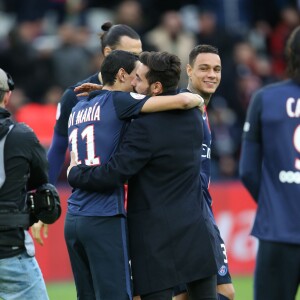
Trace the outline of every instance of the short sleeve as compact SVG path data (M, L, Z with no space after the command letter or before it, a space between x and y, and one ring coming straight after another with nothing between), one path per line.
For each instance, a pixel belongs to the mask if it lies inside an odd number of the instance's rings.
M119 119L123 120L135 118L140 112L144 104L150 97L148 96L143 95L134 93L122 92L115 92L113 96L113 100L117 115Z

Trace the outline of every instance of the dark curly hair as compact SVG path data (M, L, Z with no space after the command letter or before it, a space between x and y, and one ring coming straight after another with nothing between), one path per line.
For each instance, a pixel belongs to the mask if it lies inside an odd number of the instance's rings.
M161 82L163 87L163 91L166 92L173 91L177 89L180 78L181 68L181 64L180 59L176 55L165 52L148 52L144 51L146 52L141 53L139 57L141 62L150 69L146 75L149 85L156 82Z
M104 60L101 66L101 71L103 83L104 85L108 85L112 86L115 82L116 80L116 76L119 70L122 68L129 74L133 71L135 67L139 57L129 52L121 50L113 50Z

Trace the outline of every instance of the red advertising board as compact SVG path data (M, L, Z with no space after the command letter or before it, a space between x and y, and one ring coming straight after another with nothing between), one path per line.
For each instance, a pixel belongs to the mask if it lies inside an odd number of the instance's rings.
M255 259L257 248L257 240L249 235L252 227L256 209L256 205L249 194L240 182L225 182L223 183L213 184L210 190L213 201L213 209L218 227L224 240L226 247L230 271L232 275L245 275L253 273Z
M227 253L231 275L245 275L253 273L257 243L255 239L249 236L254 217L256 206L250 196L239 181L233 182L215 183L211 184L210 190L213 200L213 208L216 220L226 245ZM68 255L64 239L64 222L67 204L67 199L72 190L67 186L58 187L61 198L63 212L59 221L54 224L49 226L49 236L45 241L44 247L36 244L36 256L44 275L45 280L49 281L66 280L72 280L73 278Z

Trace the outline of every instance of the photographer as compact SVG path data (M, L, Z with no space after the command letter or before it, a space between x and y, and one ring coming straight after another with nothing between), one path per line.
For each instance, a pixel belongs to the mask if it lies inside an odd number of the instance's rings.
M59 218L61 211L59 197L55 187L48 183L46 154L32 129L23 123L14 123L10 113L6 110L14 85L12 77L0 68L0 275L0 298L7 299L21 299L42 300L49 299L42 274L34 255L34 245L31 237L28 232L28 228L35 222L39 220L45 223L51 224Z

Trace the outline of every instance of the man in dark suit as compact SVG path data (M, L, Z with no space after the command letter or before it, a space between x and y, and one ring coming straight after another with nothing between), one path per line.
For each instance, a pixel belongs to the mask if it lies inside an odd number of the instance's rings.
M202 138L203 136L202 117L197 109L182 111L176 110L142 115L131 123L117 151L109 163L102 166L90 167L76 164L72 153L73 160L68 170L68 179L71 186L85 190L107 192L128 180L128 220L130 252L132 267L135 294L141 295L141 300L172 300L173 287L181 283L187 283L190 299L216 299L216 265L209 236L203 216L199 212L203 204L200 175ZM138 69L133 84L137 92L155 95L175 94L180 76L180 61L177 56L166 53L144 52L140 57L142 64Z

